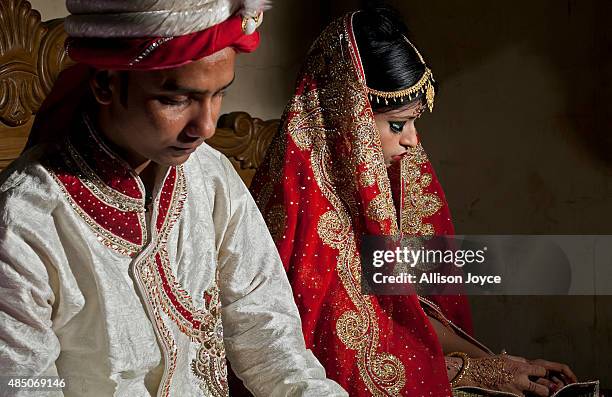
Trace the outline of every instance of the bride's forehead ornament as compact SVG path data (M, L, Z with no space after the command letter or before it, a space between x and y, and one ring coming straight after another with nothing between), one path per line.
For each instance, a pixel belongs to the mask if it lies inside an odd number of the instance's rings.
M413 85L397 91L382 91L367 87L366 87L370 101L376 101L376 103L380 103L384 101L385 105L388 105L390 100L395 103L401 103L405 101L410 101L416 98L421 94L425 94L425 102L430 112L433 110L435 94L434 83L435 81L431 69L428 67L418 49L404 36L405 41L413 48L423 66L424 65L425 69L423 74L417 82Z

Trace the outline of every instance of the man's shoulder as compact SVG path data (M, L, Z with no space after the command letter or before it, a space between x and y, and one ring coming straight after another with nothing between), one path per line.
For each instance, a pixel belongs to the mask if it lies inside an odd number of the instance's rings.
M204 142L194 153L194 157L198 162L212 163L213 167L215 165L220 166L222 163L222 161L225 156L220 152Z
M229 170L234 170L230 162L225 155L205 143L204 142L194 153L188 162L188 166L196 166L208 174L215 174L226 175Z
M42 160L47 152L47 148L43 146L37 146L24 153L0 173L0 202L4 212L10 209L13 203L17 203L24 200L35 201L47 206L57 194L57 187L52 178L48 170L42 165Z

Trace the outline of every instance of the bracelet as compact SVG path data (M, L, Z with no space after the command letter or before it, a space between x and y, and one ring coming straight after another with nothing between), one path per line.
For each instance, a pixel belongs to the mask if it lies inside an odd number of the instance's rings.
M448 357L456 357L461 358L463 362L462 366L454 378L450 381L451 387L455 387L462 379L468 370L470 365L470 361L469 357L466 353L462 352L455 352L448 354Z

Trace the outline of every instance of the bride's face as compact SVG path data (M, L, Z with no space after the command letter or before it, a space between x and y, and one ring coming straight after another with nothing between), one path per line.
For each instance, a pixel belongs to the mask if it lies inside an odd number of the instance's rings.
M425 108L421 101L409 103L404 107L386 112L378 113L374 113L375 121L379 132L386 166L390 166L392 162L399 160L410 148L414 148L418 143L417 131L415 126L415 122L420 116Z

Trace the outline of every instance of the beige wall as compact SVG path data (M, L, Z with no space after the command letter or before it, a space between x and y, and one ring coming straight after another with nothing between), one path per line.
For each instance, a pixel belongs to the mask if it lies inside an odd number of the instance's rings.
M65 6L65 0L29 0L33 8L39 11L42 17L42 20L46 20L58 18L62 18L69 14Z
M254 116L266 119L280 118L285 105L292 93L299 67L311 43L319 33L321 24L319 16L318 2L309 1L283 0L274 2L274 6L265 16L264 22L260 30L261 34L261 46L256 52L249 54L241 54L238 58L235 83L228 92L223 107L224 112L240 110L246 111Z

